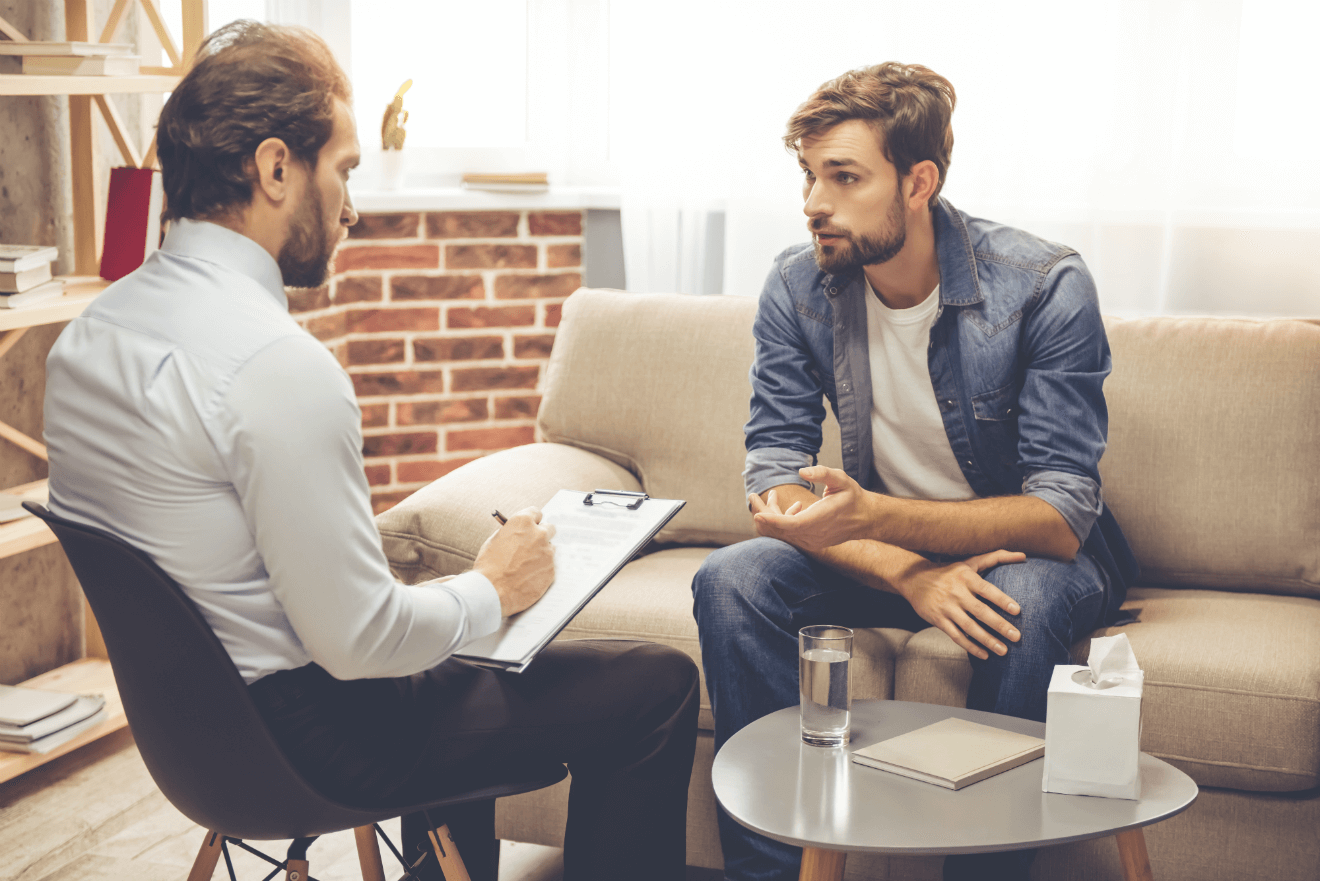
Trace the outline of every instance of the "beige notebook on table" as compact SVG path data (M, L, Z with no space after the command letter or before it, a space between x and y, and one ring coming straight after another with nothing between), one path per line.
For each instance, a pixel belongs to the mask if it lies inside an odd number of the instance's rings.
M908 733L858 749L853 754L854 762L956 790L1041 757L1046 746L1043 739L955 718L949 718Z

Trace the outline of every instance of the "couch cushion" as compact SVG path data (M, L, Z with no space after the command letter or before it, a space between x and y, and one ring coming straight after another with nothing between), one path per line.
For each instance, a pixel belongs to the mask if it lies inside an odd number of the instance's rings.
M701 653L692 612L691 580L713 547L683 547L657 551L630 562L570 623L557 639L610 638L639 638L673 647L687 653L700 667ZM852 676L853 696L858 699L892 698L894 659L911 634L903 630L875 629L855 631ZM713 730L713 723L703 667L701 681L700 728Z
M743 490L744 444L743 426L749 416L750 386L748 375L755 351L751 329L757 303L754 298L631 293L582 289L567 299L546 374L545 394L537 419L542 439L592 450L630 470L652 497L686 499L687 505L658 536L661 542L721 545L755 537ZM840 461L838 428L831 414L826 421L822 462L837 467Z
M1133 588L1124 608L1139 614L1137 623L1097 631L1096 635L1127 634L1145 675L1141 748L1180 767L1201 785L1260 791L1299 791L1320 785L1320 628L1320 601L1308 598L1165 588ZM941 631L931 628L916 634L898 656L895 681L895 699L964 706L971 669L964 653ZM1076 663L1085 663L1090 644L1088 639L1075 647Z
M1107 322L1114 370L1104 386L1110 413L1109 447L1100 465L1105 500L1114 512L1141 565L1143 582L1320 596L1320 382L1320 323L1291 320L1259 321L1237 319L1166 317Z

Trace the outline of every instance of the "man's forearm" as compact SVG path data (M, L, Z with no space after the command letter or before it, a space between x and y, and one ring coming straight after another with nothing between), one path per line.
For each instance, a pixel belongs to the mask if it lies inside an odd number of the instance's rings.
M969 556L1001 549L1067 561L1073 559L1080 544L1063 516L1047 502L1033 496L1004 496L957 502L941 502L901 499L873 494L870 500L876 514L871 520L872 528L866 537L913 551Z

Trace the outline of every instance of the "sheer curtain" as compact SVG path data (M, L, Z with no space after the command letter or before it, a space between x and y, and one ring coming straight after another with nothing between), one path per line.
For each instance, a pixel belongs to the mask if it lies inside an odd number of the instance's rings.
M692 217L717 206L727 210L722 292L755 296L777 251L806 239L796 164L778 142L786 119L819 83L847 69L890 59L923 63L950 79L958 92L953 160L944 193L961 210L1015 225L1079 249L1097 277L1104 309L1117 314L1201 313L1320 316L1320 124L1320 70L1310 61L1310 38L1320 31L1320 4L1290 0L1153 0L1100 3L843 0L825 6L767 0L755 3L679 0L660 5L617 0L610 5L611 155L622 172L630 289L685 289L667 261L691 278L711 249L690 232Z

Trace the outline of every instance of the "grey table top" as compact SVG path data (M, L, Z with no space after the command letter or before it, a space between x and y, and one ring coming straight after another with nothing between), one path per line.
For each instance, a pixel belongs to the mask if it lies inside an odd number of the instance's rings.
M795 845L825 849L907 854L938 854L992 852L1091 839L1155 823L1185 810L1197 798L1198 788L1188 776L1167 763L1141 753L1142 797L1135 801L1041 792L1043 758L955 791L851 762L851 751L952 716L1043 738L1045 724L990 713L928 704L878 700L853 702L850 745L835 750L802 744L797 706L768 715L735 734L715 757L712 771L714 791L720 804L739 823L769 837Z

